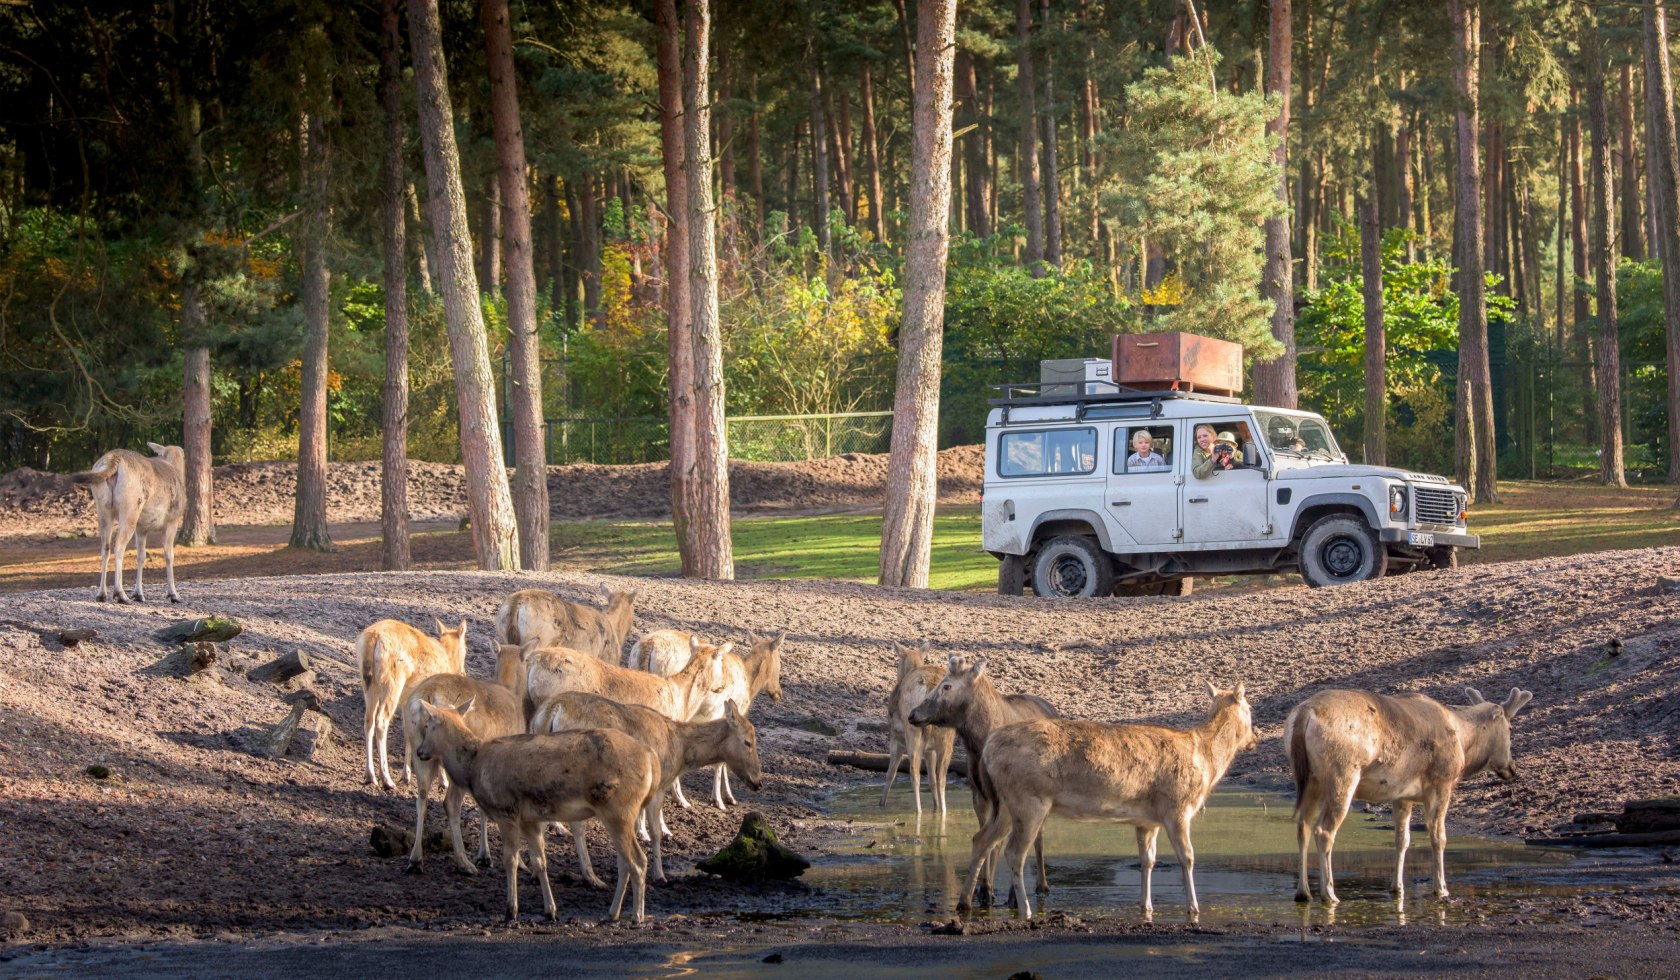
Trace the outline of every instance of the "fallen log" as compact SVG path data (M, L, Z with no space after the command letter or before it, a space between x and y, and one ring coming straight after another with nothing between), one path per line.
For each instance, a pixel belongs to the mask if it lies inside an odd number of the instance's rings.
M214 615L196 619L179 621L159 631L157 637L163 641L195 642L226 642L239 635L243 628L237 620L227 616Z
M246 675L249 680L256 682L269 682L281 684L311 669L311 660L306 651L300 648L292 653L251 669Z
M863 752L850 752L834 750L828 753L826 759L827 764L837 766L847 766L868 771L886 773L890 763L890 756L885 753ZM953 758L950 764L949 771L953 774L966 778L968 774L967 759ZM908 774L908 763L901 763L900 772Z
M92 640L97 637L97 630L90 628L79 628L60 631L57 635L57 639L64 647L73 649L81 642Z
M1549 838L1527 838L1524 843L1535 846L1561 846L1587 848L1640 847L1680 844L1680 829L1647 833L1616 833L1586 834Z

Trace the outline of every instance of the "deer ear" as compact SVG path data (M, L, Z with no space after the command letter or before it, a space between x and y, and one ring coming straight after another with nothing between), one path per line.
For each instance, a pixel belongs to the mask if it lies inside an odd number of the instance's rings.
M454 708L455 712L464 717L470 712L474 705L476 700L476 695L468 698L468 699Z
M1217 699L1219 695L1219 691L1212 682L1203 678L1202 682L1209 694L1210 698Z
M525 652L524 648L520 646L511 644L497 644L497 653L498 657L516 657L523 659Z
M437 717L437 710L435 706L429 702L423 699L419 699L418 703L424 713L429 717Z
M772 649L780 649L786 638L787 634L787 630L783 629L778 634L772 643Z
M440 637L448 631L441 619L434 617L434 623Z
M1470 704L1478 704L1485 703L1485 699L1481 693L1476 689L1472 687L1466 687L1465 691L1470 700Z
M522 657L527 657L539 647L540 639L535 637L525 641L520 648Z
M1507 720L1514 718L1533 698L1532 692L1523 691L1513 686L1507 699L1501 706Z
M713 661L720 661L724 655L733 651L734 645L732 642L727 642L714 649L713 656Z
M166 456L168 447L152 442L147 441L147 445L156 456Z
M691 656L698 653L703 644L697 634L690 634L690 646Z
M460 621L459 630L464 639L468 629L468 621L464 618Z
M1246 684L1240 681L1236 686L1234 690L1235 697L1240 701L1246 701Z
M728 699L725 704L726 718L731 722L736 722L741 718L734 699Z
M600 594L602 598L603 603L610 603L612 598L612 592L604 582L599 587Z
M975 660L968 670L969 674L976 679L984 675L987 664L986 659L982 657Z

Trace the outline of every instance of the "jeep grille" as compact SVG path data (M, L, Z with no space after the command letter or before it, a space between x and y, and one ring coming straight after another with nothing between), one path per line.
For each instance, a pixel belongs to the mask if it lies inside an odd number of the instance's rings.
M1415 518L1418 523L1451 526L1457 523L1456 495L1451 490L1432 487L1414 486L1413 491L1415 495Z

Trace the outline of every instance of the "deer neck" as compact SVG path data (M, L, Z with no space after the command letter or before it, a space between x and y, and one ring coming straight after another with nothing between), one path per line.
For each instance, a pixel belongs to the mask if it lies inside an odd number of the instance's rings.
M625 636L626 637L633 614L632 608L626 603L619 607L610 607L605 616L608 626L617 642L618 647L622 647Z
M1208 761L1213 772L1213 782L1222 779L1230 764L1245 745L1240 718L1235 706L1227 706L1216 713L1196 730L1199 748Z
M451 780L464 787L473 787L478 773L478 756L482 743L463 725L450 724L447 730L450 737L444 740L440 746L440 759Z
M1008 707L1005 700L988 678L982 677L971 686L968 706L959 729L967 742L977 745L983 745L987 737L994 731L1010 722Z
M682 744L681 760L683 772L724 761L724 748L729 735L727 719L718 719L713 721L684 723L678 726Z
M742 706L744 711L770 684L770 657L768 653L754 648L741 660L747 678L748 706Z
M1481 704L1467 708L1449 707L1448 714L1452 721L1462 752L1464 762L1459 779L1471 777L1486 768L1491 749L1488 743L1490 738L1489 727L1475 716Z

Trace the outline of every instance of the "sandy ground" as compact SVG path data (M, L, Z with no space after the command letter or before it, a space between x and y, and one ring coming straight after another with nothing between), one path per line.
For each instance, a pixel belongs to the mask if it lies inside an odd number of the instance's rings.
M361 784L360 697L349 645L363 625L386 615L425 625L435 616L471 620L472 671L488 672L491 612L508 590L540 585L573 599L591 594L603 580L596 576L429 572L190 582L181 607L97 605L83 589L8 595L0 622L0 860L0 911L23 911L33 925L27 941L179 939L421 927L475 934L503 912L499 875L458 875L434 857L423 878L403 874L403 860L376 858L367 841L373 824L412 822L411 798L372 793ZM1198 678L1247 682L1263 743L1233 766L1232 778L1281 774L1280 724L1291 705L1326 685L1417 691L1460 702L1465 684L1495 695L1518 685L1537 695L1516 725L1516 755L1525 779L1508 787L1483 775L1464 784L1452 815L1457 827L1541 836L1578 814L1680 789L1679 594L1658 592L1657 575L1680 576L1680 548L1662 548L1476 567L1315 592L1298 586L1243 594L1057 604L1026 598L888 590L846 583L641 580L636 632L676 625L727 638L787 629L783 702L754 705L768 781L763 793L741 797L767 814L791 846L821 856L825 845L818 810L829 791L869 777L823 763L829 749L882 750L881 719L894 639L983 656L1003 689L1039 693L1072 717L1191 724L1206 710ZM651 939L696 915L782 908L788 891L741 888L689 871L690 862L728 840L740 817L700 805L670 818L676 836L665 852L677 881L650 889ZM274 761L252 754L253 741L286 713L275 688L245 680L244 670L301 646L318 659L313 685L327 705L335 731L322 737L312 718L301 741L316 750L307 761ZM247 626L207 679L180 680L170 649L151 635L173 619L214 612L236 615ZM575 858L557 842L550 856L562 917L598 918L608 897L577 882ZM1667 892L1655 899L1594 901L1593 916L1647 923L1676 922L1680 900ZM99 640L67 651L50 634L71 625L98 628ZM107 779L89 776L89 765L109 767Z

